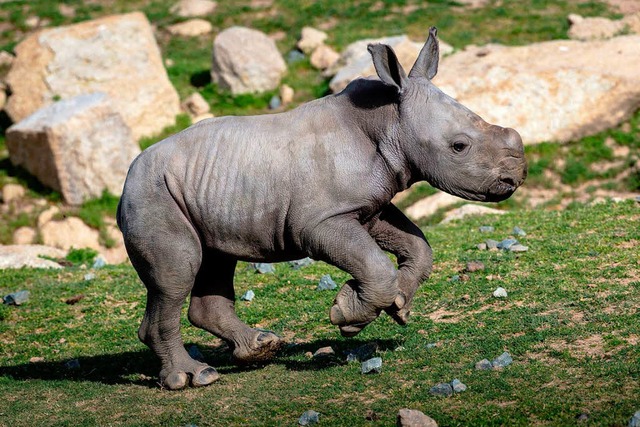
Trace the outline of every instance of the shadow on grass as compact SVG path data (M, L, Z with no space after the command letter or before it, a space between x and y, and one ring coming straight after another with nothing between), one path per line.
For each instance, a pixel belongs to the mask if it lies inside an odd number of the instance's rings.
M0 367L0 375L17 380L44 380L89 381L112 385L121 384L138 385L154 388L158 387L159 360L151 350L144 349L138 351L82 357L60 361L27 363L13 366ZM348 351L373 341L353 340L346 341L329 339L300 344L287 344L270 364L282 365L289 370L296 371L321 370L345 364ZM221 375L229 375L261 369L264 365L237 366L231 362L229 348L225 345L214 347L200 346L205 362L216 368ZM335 354L313 359L305 357L306 352L314 352L320 348L330 346L334 349ZM394 340L377 340L378 351L393 349L399 344ZM303 362L298 359L305 356ZM192 344L186 344L187 349Z

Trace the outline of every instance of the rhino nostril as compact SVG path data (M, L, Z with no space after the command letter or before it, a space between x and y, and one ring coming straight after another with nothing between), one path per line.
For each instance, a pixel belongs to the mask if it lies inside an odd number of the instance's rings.
M509 177L501 177L500 180L500 182L507 185L512 187L516 187L516 183L515 180Z

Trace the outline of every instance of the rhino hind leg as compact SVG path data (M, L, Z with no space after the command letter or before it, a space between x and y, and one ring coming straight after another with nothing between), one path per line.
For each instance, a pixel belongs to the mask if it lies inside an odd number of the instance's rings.
M189 312L189 320L195 326L205 330L221 338L227 342L233 351L233 359L240 364L245 364L265 362L271 360L283 345L284 341L273 332L251 328L239 319L234 308L235 294L233 283L233 278L236 264L236 260L217 254L205 254L204 261L196 279L195 285L192 291Z

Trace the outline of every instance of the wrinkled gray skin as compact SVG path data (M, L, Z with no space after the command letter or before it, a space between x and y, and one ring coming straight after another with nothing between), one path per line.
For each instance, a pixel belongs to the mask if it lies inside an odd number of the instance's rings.
M521 139L516 131L489 124L435 87L430 80L435 76L438 64L437 31L433 28L408 78L390 47L383 45L368 46L381 81L360 79L351 83L342 93L307 103L287 113L248 117L223 117L203 121L145 150L131 165L118 211L118 220L131 261L148 290L147 307L138 336L161 358L160 382L169 389L208 385L219 377L214 368L190 358L180 337L180 311L190 293L189 322L229 342L235 360L247 363L269 360L282 345L281 339L271 332L250 328L235 315L233 277L237 261L279 262L309 256L341 268L353 276L337 294L329 316L344 336L354 336L384 310L400 324L405 324L416 288L430 275L433 254L422 232L390 202L394 194L423 179L438 188L469 200L498 201L508 198L525 179L526 167ZM397 269L384 251L397 255Z

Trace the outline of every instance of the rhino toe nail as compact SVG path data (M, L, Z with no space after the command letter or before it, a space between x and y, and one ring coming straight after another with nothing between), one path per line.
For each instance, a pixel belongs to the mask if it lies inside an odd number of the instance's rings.
M220 377L217 371L212 367L207 367L196 375L192 381L192 385L195 387L205 386L210 384L217 380Z
M401 292L396 297L394 301L394 304L397 309L401 309L406 303L406 299L405 295Z
M332 324L337 325L341 325L346 323L346 319L342 311L337 304L333 305L330 311L330 320Z
M175 372L170 374L162 381L162 385L166 388L170 390L178 390L182 389L187 385L188 377L185 372Z

